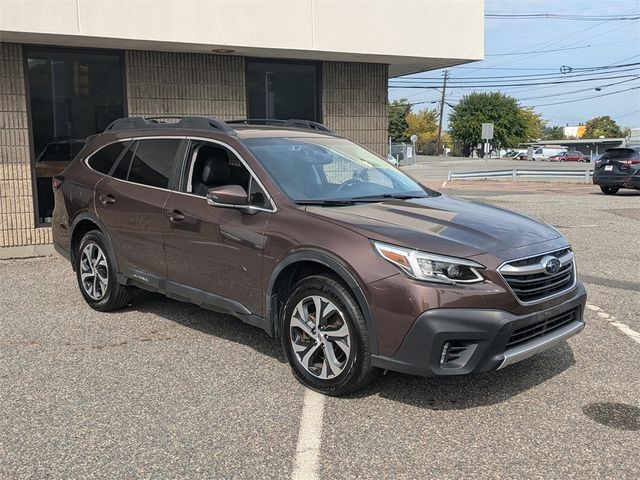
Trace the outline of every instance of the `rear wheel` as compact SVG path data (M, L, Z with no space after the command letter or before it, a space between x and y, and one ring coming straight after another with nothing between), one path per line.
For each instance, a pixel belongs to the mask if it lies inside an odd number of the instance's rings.
M285 304L281 317L283 348L296 378L307 387L325 394L335 396L347 394L362 387L371 381L377 371L371 364L371 352L366 324L360 308L350 291L336 278L328 276L313 276L304 279L294 286L290 295Z
M100 231L95 230L89 232L84 236L76 253L76 273L79 286L85 301L93 308L100 311L110 311L125 307L129 302L132 289L117 282L116 273L114 261L110 258L104 236Z
M605 186L601 186L600 188L603 193L609 195L614 195L619 191L619 187Z

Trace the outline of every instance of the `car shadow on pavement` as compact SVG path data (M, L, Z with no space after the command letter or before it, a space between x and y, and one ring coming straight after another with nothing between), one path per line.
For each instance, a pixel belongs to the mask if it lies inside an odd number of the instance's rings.
M565 341L553 349L499 371L456 377L426 378L391 372L381 376L372 384L346 398L362 398L376 395L387 399L430 410L458 410L498 404L535 387L563 372L575 363L574 353ZM172 300L158 294L140 291L130 308L141 312L152 313L181 326L249 347L261 354L271 357L281 363L287 363L279 340L271 338L260 329L249 325L232 316L206 310L195 305ZM293 375L290 382L295 382Z
M233 316L205 309L193 304L176 301L155 293L140 291L137 295L130 308L141 312L152 313L180 325L215 337L247 346L259 353L273 358L282 364L287 362L278 339L273 339L262 330L256 327L247 324Z
M377 395L383 398L430 410L458 410L498 404L529 390L553 378L575 364L574 354L567 342L562 342L553 349L499 371L495 371L472 375L436 378L426 378L390 372L380 378L370 386L351 396L353 398Z

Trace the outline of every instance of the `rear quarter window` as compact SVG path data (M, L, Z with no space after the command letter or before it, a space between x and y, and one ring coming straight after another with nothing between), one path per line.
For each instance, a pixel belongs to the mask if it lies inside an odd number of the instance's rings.
M90 156L87 162L91 168L103 174L107 174L120 156L129 146L130 142L118 142L106 146L97 151Z

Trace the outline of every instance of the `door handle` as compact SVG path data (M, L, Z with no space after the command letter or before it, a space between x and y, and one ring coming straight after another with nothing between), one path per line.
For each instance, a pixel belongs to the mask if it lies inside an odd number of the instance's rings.
M185 215L182 212L178 210L170 210L172 211L168 212L169 220L174 223L180 222L181 221L185 219Z
M104 194L99 196L100 201L103 205L114 204L116 201L115 197L114 197L110 194Z

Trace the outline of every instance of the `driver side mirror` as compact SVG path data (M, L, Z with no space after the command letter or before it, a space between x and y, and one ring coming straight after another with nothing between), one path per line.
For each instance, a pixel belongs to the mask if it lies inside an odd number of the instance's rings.
M248 195L244 188L239 185L226 185L209 189L206 196L208 204L213 206L234 207L247 207L248 199Z

